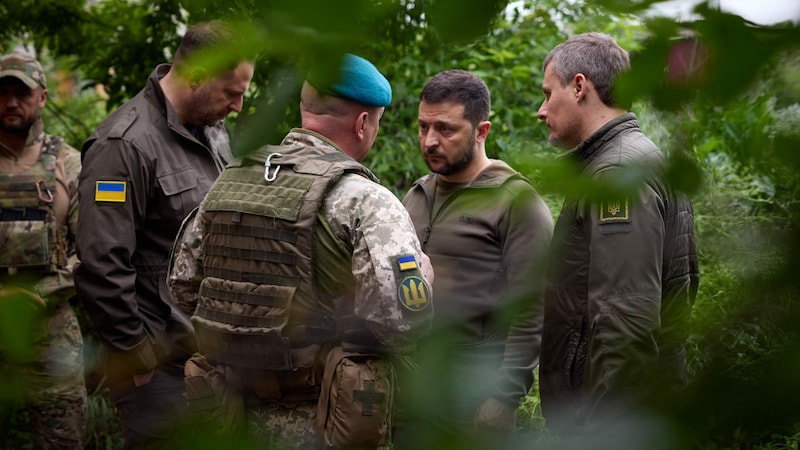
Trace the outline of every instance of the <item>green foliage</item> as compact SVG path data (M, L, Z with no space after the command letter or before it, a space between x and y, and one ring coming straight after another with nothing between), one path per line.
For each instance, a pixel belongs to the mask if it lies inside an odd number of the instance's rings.
M798 375L798 368L786 360L800 346L794 322L798 316L798 291L787 271L797 260L793 243L797 241L797 158L786 154L786 143L795 141L800 123L794 107L778 108L776 96L765 88L770 84L770 73L763 73L765 83L752 86L723 105L700 98L673 115L665 112L661 118L677 138L670 142L670 150L689 154L702 164L704 185L694 196L695 215L702 274L700 289L693 313L694 320L689 346L693 387L686 399L684 423L694 436L708 448L752 447L763 445L784 433L792 434L800 419L791 405L797 400L790 380Z
M88 399L85 444L85 449L100 450L111 450L123 448L124 440L117 410L110 401L108 389L101 385L95 391L90 393Z
M0 386L0 425L4 431L0 439L0 448L23 448L29 440L27 433L29 418L24 406L25 396L24 387L28 385L27 373L25 369L29 368L35 353L35 344L43 332L44 306L30 291L28 283L22 283L18 286L0 286L0 350L0 379L4 380Z
M4 43L18 41L22 38L39 50L46 48L68 49L83 38L77 31L86 19L84 8L85 1L75 0L19 0L0 3L0 42ZM4 53L11 49L0 45L0 49Z
M160 0L146 3L130 2L126 0L105 0L88 6L88 20L77 30L83 38L73 49L64 49L63 54L74 55L93 55L88 59L76 60L85 77L95 82L103 84L109 96L108 105L111 110L137 93L144 85L147 77L155 65L168 60L167 49L175 49L179 40L177 33L177 24L181 22L181 12L178 0Z
M40 115L44 121L46 133L64 138L70 145L79 150L86 140L106 116L106 101L90 86L79 86L77 94L61 99L52 94L58 91L54 80L48 80L49 96L44 110L40 111Z
M0 416L0 426L5 431L0 438L0 448L27 449L32 448L30 435L28 430L30 430L30 419L28 413L21 402L19 404L5 405Z
M624 43L633 41L632 34L638 28L631 17L610 15L582 2L567 5L557 0L529 1L519 2L515 9L500 16L489 33L480 33L473 29L473 39L467 42L439 29L434 22L417 29L413 40L407 43L401 54L378 55L375 63L390 79L394 92L392 104L387 108L376 144L365 161L387 187L402 195L414 180L428 171L420 154L416 131L418 95L429 78L441 71L451 69L468 70L483 78L492 94L491 130L486 145L488 156L505 160L534 180L541 178L540 161L559 153L546 142L547 130L535 116L541 101L542 61L549 50L568 37L568 32L561 27L567 22L582 30L601 29L617 37ZM407 23L414 23L417 18L408 14ZM384 47L386 42L376 44Z

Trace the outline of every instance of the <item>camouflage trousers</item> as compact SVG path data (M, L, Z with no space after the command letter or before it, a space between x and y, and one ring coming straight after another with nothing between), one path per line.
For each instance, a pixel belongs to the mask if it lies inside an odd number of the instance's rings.
M268 377L263 371L216 364L200 354L194 354L185 365L186 398L194 421L205 430L215 430L221 433L237 435L244 432L249 438L259 443L257 448L274 449L317 449L314 428L317 405L316 393L303 391L289 400L284 392L279 393L276 389L286 388L289 378ZM299 371L296 378L304 387L309 371Z
M247 406L247 414L248 428L250 433L267 442L267 448L279 450L288 449L314 449L319 448L314 434L314 423L316 416L317 402L308 402L286 403L271 402L259 403Z
M68 302L62 302L48 319L44 333L34 345L35 357L29 362L20 368L25 405L28 411L32 427L33 448L64 449L75 449L84 448L84 436L86 423L87 395L84 382L83 343L80 327L74 311Z

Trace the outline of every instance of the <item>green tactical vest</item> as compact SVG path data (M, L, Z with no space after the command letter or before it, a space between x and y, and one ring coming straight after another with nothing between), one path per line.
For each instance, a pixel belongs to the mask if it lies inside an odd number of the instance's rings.
M320 301L315 266L319 252L327 255L325 263L349 267L352 256L320 251L321 248L346 248L325 226L317 227L321 206L327 192L346 173L358 173L374 180L369 170L340 152L314 156L297 156L293 154L269 158L270 153L287 150L283 147L266 146L244 160L228 166L211 189L204 202L202 220L202 263L204 276L199 291L200 297L193 318L201 352L214 360L231 365L271 370L293 370L289 353L292 348L333 341L339 333L332 303ZM273 181L265 180L265 162L271 158L271 167L266 175L275 176Z
M56 230L55 208L53 202L56 191L56 161L63 142L62 138L46 135L39 159L28 171L21 173L0 173L0 249L0 267L34 269L41 268L43 272L50 272L66 263L66 246L63 230Z

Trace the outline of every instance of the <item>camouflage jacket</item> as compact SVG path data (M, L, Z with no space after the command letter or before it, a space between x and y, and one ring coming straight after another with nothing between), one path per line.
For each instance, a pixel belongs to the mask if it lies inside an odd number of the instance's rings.
M389 191L374 181L356 174L345 174L329 191L322 203L321 210L329 233L336 237L350 254L348 276L352 283L348 288L352 314L385 350L395 352L409 351L429 329L433 310L428 282L424 282L425 298L422 304L410 297L407 287L410 278L422 279L418 265L421 260L421 249L410 219L398 199ZM175 244L168 277L168 283L174 302L187 312L193 311L198 302L198 289L203 277L201 261L201 214L196 214L185 222ZM293 129L280 144L284 154L316 156L340 151L334 144L322 136L304 129ZM320 262L317 271L337 272L334 265Z
M37 183L38 189L39 205L22 205L14 202L22 201L4 193L0 202L3 218L0 228L0 265L7 271L14 271L16 267L30 266L32 255L29 248L22 254L12 254L19 245L6 241L17 239L37 228L29 220L12 220L14 215L31 208L38 209L48 216L39 221L47 228L45 236L36 236L36 240L48 247L41 249L41 256L48 260L41 267L41 276L34 279L36 292L50 303L57 303L74 295L72 269L77 259L74 245L77 226L78 206L78 179L81 168L80 153L60 138L43 133L43 123L40 118L31 128L23 152L14 158L5 158L0 153L0 178L4 179L3 186L18 178L25 178L27 174L40 173L42 180L50 178L51 182ZM10 226L25 228L15 231Z

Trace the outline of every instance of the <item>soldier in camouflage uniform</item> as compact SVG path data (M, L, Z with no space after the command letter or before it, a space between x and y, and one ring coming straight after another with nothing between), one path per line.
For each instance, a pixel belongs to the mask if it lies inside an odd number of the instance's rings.
M430 284L433 273L421 249L410 219L397 197L379 184L373 174L360 163L374 143L384 109L391 99L391 86L370 62L350 54L345 56L338 83L330 85L320 80L319 72L311 71L301 93L302 128L292 129L279 146L266 146L226 168L195 214L187 219L176 241L167 281L175 304L190 314L208 365L205 378L223 372L228 385L240 386L239 392L227 393L228 400L245 403L250 431L269 438L277 448L310 448L315 445L314 426L320 387L319 363L329 346L340 345L348 351L366 351L398 356L410 351L428 330L432 315ZM236 346L242 341L225 341L227 336L245 333L245 329L265 344L252 344L249 355ZM247 315L247 304L268 304L274 307ZM246 326L278 317L288 310L279 325ZM285 350L265 338L277 335L287 344ZM281 358L288 354L289 366L281 366ZM191 402L193 397L187 377L187 393ZM234 358L234 349L239 349L244 357ZM246 296L248 301L231 301Z
M83 374L83 341L78 321L69 300L74 294L72 267L76 261L74 243L78 206L77 181L81 167L80 154L61 139L44 133L39 111L45 105L47 94L45 75L41 65L32 57L18 52L0 57L0 301L28 301L37 308L37 317L44 317L41 329L34 333L32 358L19 362L0 344L4 368L19 375L24 384L22 390L32 424L33 444L35 448L82 448L86 414L86 391Z

